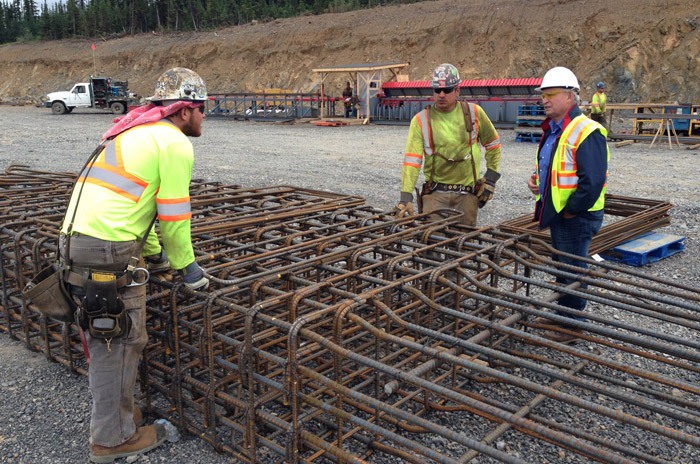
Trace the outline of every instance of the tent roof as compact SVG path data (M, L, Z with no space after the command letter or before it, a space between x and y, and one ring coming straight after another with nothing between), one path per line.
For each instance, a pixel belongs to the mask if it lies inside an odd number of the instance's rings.
M541 85L542 78L508 78L502 79L462 80L459 86L460 87L462 96L512 96L533 95L538 93L535 89ZM419 81L393 82L386 82L382 84L382 88L386 91L390 91L393 96L432 95L431 80L421 80Z
M377 63L353 64L326 66L312 69L312 72L319 73L346 72L364 72L388 69L397 68L403 68L409 66L410 62L379 62Z

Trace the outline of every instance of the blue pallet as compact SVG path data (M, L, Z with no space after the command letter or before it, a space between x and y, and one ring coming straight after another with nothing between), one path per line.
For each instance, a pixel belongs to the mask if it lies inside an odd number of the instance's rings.
M518 125L525 126L540 127L542 122L541 120L532 120L520 119L516 119L516 124Z
M544 106L540 105L521 105L517 107L518 116L545 116Z
M541 134L535 134L517 133L516 136L515 141L518 142L539 142L541 138Z
M606 259L616 261L635 266L641 266L655 262L680 252L684 250L685 244L685 236L651 232L635 238L601 254Z

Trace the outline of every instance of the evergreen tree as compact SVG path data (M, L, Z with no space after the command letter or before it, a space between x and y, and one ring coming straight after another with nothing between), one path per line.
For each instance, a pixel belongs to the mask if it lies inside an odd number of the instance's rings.
M3 0L0 4L0 43L39 39L49 40L76 37L101 37L119 34L135 34L153 31L178 31L210 29L248 23L254 20L266 20L303 14L347 11L381 4L411 2L416 0L280 0L60 0L50 8L45 0L39 9L38 0Z

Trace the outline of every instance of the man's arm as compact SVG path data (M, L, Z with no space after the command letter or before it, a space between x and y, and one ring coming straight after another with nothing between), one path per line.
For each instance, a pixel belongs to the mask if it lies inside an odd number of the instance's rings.
M170 145L165 155L167 159L161 159L160 166L160 187L157 197L158 216L163 243L173 268L177 270L185 267L194 261L194 253L191 241L191 209L189 193L189 188L194 158L192 145L185 138L184 142L177 142Z
M485 155L487 169L497 172L499 172L501 156L501 144L499 135L494 126L482 108L477 105L478 121L478 138L480 142L486 150Z
M158 239L157 235L155 231L155 226L152 226L148 233L148 237L144 246L143 251L143 256L150 256L162 253L161 252L161 246Z
M409 128L409 133L406 144L401 176L401 193L400 202L407 203L413 201L413 193L419 177L423 161L423 142L420 125L419 126L418 117L414 117Z

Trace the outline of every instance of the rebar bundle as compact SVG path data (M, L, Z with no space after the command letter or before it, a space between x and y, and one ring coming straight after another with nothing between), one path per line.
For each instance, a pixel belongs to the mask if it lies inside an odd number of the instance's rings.
M446 211L442 221L429 222L424 215L398 220L365 205L362 198L284 186L256 189L194 181L191 190L193 208L192 235L198 260L213 282L207 292L192 292L169 274L153 276L149 282L148 315L149 340L141 370L141 387L147 408L243 462L437 462L596 462L635 463L697 462L700 458L700 293L695 287L613 264L586 259L588 270L561 264L547 241L532 234L497 228L474 229L458 225L458 217ZM83 375L86 367L77 327L44 319L21 295L21 287L55 256L57 235L73 176L12 169L0 182L0 209L6 218L2 227L2 330ZM582 343L566 346L543 337L539 316L571 326L545 326L561 332L583 329ZM560 295L578 295L590 301L583 321L557 316L573 311L555 303ZM568 287L555 283L558 276L577 280Z

